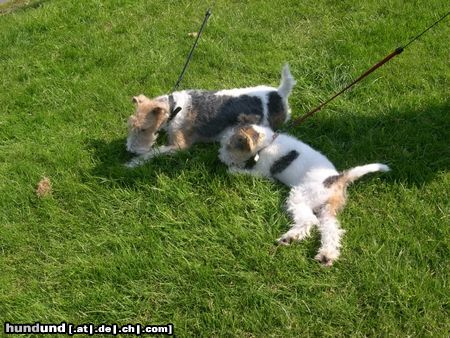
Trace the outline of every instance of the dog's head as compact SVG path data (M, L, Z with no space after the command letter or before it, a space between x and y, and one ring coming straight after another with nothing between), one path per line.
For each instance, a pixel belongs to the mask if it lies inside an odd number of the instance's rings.
M234 128L227 132L222 139L219 157L225 164L233 166L242 167L244 166L246 161L256 154L260 150L261 146L260 146L263 136L259 127L254 125L242 125Z
M167 102L156 99L150 99L141 94L141 95L133 97L132 101L135 105L136 109L135 113L128 118L128 125L127 150L132 153L141 154L148 152L155 141L157 137L157 132L169 118L169 106Z

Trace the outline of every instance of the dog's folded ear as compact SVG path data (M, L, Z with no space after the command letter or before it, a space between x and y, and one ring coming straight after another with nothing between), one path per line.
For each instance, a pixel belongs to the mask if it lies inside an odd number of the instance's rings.
M143 102L145 97L145 95L141 94L137 96L133 96L132 99L132 103L136 104L137 105Z
M158 116L165 113L165 109L161 107L155 107L151 112L153 115Z
M259 124L261 120L261 118L259 115L253 114L247 115L249 114L240 114L237 119L238 123L238 124L242 125L251 124Z

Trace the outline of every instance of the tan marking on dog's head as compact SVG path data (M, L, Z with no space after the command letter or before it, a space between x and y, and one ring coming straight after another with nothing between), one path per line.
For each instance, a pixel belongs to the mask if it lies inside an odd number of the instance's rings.
M157 136L157 132L167 120L169 116L169 106L167 102L148 98L144 95L134 96L132 100L135 105L136 109L135 113L128 118L128 127L127 150L137 154L142 154L148 152L155 141Z
M230 137L226 146L226 149L235 164L241 164L246 161L252 156L256 154L258 144L260 140L260 135L252 126L246 125L247 126L236 127L234 134Z

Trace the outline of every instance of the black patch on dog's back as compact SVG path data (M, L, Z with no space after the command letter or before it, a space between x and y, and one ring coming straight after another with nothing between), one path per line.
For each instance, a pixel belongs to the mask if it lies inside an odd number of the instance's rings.
M341 176L342 175L334 175L326 178L323 182L323 186L326 188L330 188L333 184L337 182Z
M278 128L285 121L287 113L283 104L282 98L277 92L273 91L268 94L268 120L272 128Z
M241 115L248 115L255 123L259 123L262 119L263 115L263 103L258 97L246 95L235 97L224 95L215 95L216 92L198 91L190 91L192 110L196 112L195 130L201 137L210 138L214 138L224 130L229 127L238 124Z
M295 150L291 151L274 162L270 169L270 172L272 176L273 176L280 173L286 169L294 160L298 158L300 154Z

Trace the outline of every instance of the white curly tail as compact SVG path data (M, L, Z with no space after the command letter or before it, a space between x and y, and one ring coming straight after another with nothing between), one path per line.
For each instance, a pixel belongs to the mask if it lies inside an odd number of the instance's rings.
M347 185L353 182L363 176L369 173L378 172L378 171L385 172L389 171L390 169L387 165L379 163L374 163L365 165L362 166L358 166L344 171L342 174L344 180Z
M290 71L289 66L287 63L283 66L281 74L281 81L277 91L281 97L285 98L289 97L290 94L292 90L296 83L296 82Z

